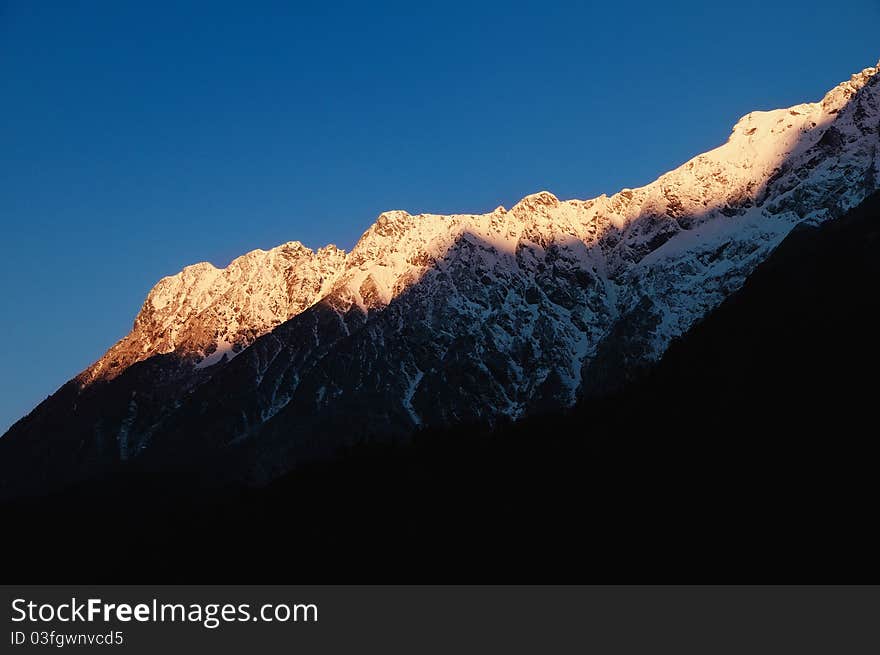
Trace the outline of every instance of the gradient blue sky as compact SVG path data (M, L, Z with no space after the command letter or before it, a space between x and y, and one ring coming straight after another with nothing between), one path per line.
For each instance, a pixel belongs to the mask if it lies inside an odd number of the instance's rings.
M3 352L0 432L126 334L148 290L159 278L203 259L224 267L237 254L297 239L314 248L332 242L348 249L382 210L482 212L544 188L562 197L589 197L642 183L725 140L733 123L744 113L818 99L830 87L880 58L880 1L775 0L724 2L446 2L432 7L423 3L248 2L38 2L0 0L0 195Z

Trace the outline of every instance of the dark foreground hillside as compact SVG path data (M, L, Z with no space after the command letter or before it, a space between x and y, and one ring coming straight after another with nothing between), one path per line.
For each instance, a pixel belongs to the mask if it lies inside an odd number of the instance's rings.
M131 472L47 498L7 505L2 509L8 581L199 582L489 582L836 581L867 582L872 567L878 459L876 416L880 352L877 331L880 267L880 196L874 196L853 213L822 228L797 228L737 294L675 345L649 377L615 397L586 402L568 414L537 417L492 431L476 426L420 435L406 443L373 442L351 450L332 463L310 465L263 489L236 489L214 485L208 472L162 477Z

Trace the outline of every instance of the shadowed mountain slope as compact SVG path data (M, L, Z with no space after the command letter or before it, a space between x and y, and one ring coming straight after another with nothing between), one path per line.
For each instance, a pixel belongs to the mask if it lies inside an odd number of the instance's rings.
M719 581L865 581L874 560L873 520L876 490L875 377L880 359L876 333L880 271L880 194L836 222L797 228L732 297L675 343L650 375L611 396L586 400L570 411L546 414L491 428L485 424L419 432L412 441L374 440L347 448L335 461L309 464L259 490L212 485L210 477L137 474L133 471L50 498L5 505L14 574L71 577L75 561L78 574L109 581L122 572L130 579L210 580L220 571L229 581L460 581L659 582L703 580L708 571ZM59 535L65 535L62 558L58 556Z

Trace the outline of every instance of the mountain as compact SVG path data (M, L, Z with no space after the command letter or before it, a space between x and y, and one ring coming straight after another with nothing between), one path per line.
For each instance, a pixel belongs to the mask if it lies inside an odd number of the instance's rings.
M172 352L188 360L196 368L203 368L234 356L258 337L312 305L329 291L329 285L344 262L344 252L331 245L314 252L297 242L290 242L267 251L256 250L236 259L223 270L205 262L187 267L178 274L164 278L151 290L129 334L114 346L98 361L77 377L78 384L86 386L98 381L110 381L133 364L157 355Z
M875 335L880 298L875 289L880 273L880 192L835 222L797 226L737 292L670 346L658 365L637 382L602 398L584 398L571 410L537 415L490 428L484 422L422 431L410 440L359 443L334 459L309 463L259 489L222 486L208 476L121 473L46 497L0 505L9 533L4 550L12 563L8 575L59 581L76 576L107 582L127 578L211 582L221 570L229 582L276 582L287 577L303 582L408 582L416 575L428 580L506 582L514 572L520 582L684 582L702 579L708 569L729 580L772 579L776 584L803 581L865 583L875 568L876 371L880 368L880 349Z
M584 201L561 201L547 191L528 196L511 208L482 215L414 216L402 211L384 212L348 254L330 246L314 253L296 244L244 256L222 271L202 263L160 282L149 296L129 335L0 438L1 460L14 464L4 477L7 490L73 481L134 461L149 467L227 465L261 482L371 435L385 437L473 421L495 423L568 407L582 397L599 397L622 388L656 363L671 343L729 298L797 225L822 225L861 203L880 183L880 68L867 68L830 91L820 102L744 116L725 144L695 158L644 187Z

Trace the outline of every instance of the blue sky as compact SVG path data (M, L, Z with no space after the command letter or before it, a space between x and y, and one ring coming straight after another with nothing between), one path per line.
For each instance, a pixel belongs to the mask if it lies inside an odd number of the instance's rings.
M725 140L733 123L744 113L818 99L829 87L880 59L878 0L848 0L838 3L799 0L576 3L558 2L333 3L259 2L38 2L0 0L0 193L3 352L0 432L126 334L148 290L161 277L204 259L222 267L238 254L296 239L314 248L332 242L348 249L381 211L396 208L417 212L487 211L544 188L562 197L589 197L640 184Z

